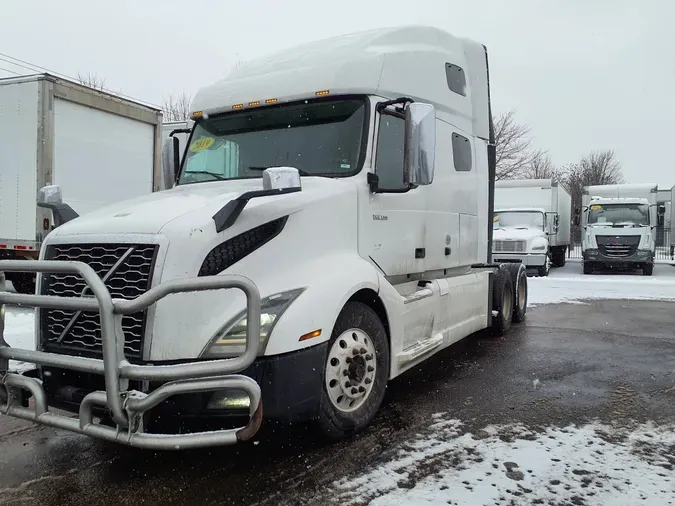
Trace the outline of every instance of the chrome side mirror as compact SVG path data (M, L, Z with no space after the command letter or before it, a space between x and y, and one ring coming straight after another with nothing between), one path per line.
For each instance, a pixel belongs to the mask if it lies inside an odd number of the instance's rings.
M405 112L405 137L404 160L404 183L415 185L428 185L433 182L435 167L436 119L434 106L429 104L415 102L409 104Z
M37 202L38 204L42 204L59 205L63 203L62 188L58 185L49 185L43 187L38 191Z
M160 189L163 190L170 189L174 186L180 161L179 139L170 135L164 142L162 153L162 169Z

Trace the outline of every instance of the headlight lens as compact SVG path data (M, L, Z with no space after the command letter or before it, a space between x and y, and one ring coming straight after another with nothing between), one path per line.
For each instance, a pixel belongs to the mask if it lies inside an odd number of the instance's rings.
M245 309L220 329L206 348L202 355L211 358L216 357L220 358L237 356L244 353L246 345L247 315ZM258 355L263 354L272 331L280 317L306 288L299 288L265 297L261 302L260 340L258 348Z
M536 245L533 245L531 249L534 251L543 251L546 249L546 245L544 244L540 244Z

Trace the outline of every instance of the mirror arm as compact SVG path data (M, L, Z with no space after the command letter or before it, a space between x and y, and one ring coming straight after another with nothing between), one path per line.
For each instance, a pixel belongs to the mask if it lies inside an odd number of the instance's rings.
M379 102L376 106L376 111L381 114L385 114L394 116L405 120L404 110L407 103L414 103L414 99L407 97L399 97L399 98L383 102ZM395 107L394 110L387 109L388 107L393 105L397 105L400 107Z

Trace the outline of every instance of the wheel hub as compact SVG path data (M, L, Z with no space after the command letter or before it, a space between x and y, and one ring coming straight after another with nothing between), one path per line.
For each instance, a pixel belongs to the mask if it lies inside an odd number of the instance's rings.
M339 410L345 412L355 411L364 403L371 391L374 383L376 370L376 354L374 346L368 335L360 329L350 329L339 336L332 345L329 351L327 364L325 381L328 395L333 405Z

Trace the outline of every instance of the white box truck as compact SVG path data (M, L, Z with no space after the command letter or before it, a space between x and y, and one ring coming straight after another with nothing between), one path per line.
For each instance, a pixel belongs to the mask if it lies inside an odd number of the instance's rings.
M657 213L657 184L645 183L643 184L621 184L588 186L584 187L581 213L583 269L584 274L591 274L599 268L624 269L641 269L644 275L651 276L653 272L655 253L655 231L658 222Z
M42 241L52 229L79 215L85 214L117 200L123 200L151 193L155 183L158 190L161 161L161 142L160 137L161 111L47 74L21 77L0 79L0 259L37 259ZM8 273L8 277L19 292L35 293L34 273ZM64 201L57 205L37 202L38 190L48 185L59 185Z
M162 123L161 132L161 141L163 146L166 142L167 138L172 137L176 139L176 148L172 150L172 155L180 157L178 161L174 161L174 163L178 164L181 156L184 152L191 128L194 123L190 120L186 120L184 121L171 121Z
M194 101L194 124L181 165L176 166L172 139L165 144L164 191L109 206L59 227L45 239L39 262L0 262L0 271L39 270L38 295L0 294L0 302L39 305L35 351L0 346L0 370L4 375L0 413L143 448L171 449L230 444L253 437L263 418L314 423L327 437L341 438L362 430L374 417L385 395L387 382L463 338L489 327L501 335L525 316L528 287L523 264L495 265L491 258L492 217L495 170L494 133L491 119L487 51L483 45L430 27L398 27L364 32L307 44L241 66L225 79L199 91ZM244 414L247 425L233 429L223 425L207 432L157 432L156 419L206 418L217 421ZM6 373L9 358L32 362L40 367L27 374ZM54 405L80 414L70 419L48 410Z
M507 180L497 181L495 187L495 209L493 219L494 234L493 247L493 255L496 262L516 262L537 270L539 276L547 276L549 272L549 261L555 267L565 266L567 251L571 241L571 225L572 215L571 196L563 186L550 179L531 179L529 180Z

